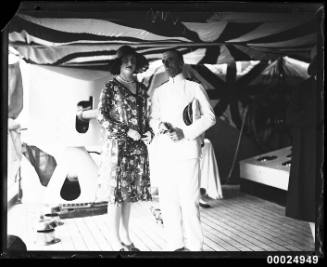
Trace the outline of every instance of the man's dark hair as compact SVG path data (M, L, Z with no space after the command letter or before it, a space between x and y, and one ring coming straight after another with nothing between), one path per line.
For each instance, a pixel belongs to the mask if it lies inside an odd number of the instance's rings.
M179 60L183 63L184 63L183 54L179 51L177 49L171 48L173 49L170 49L166 51L165 52L165 53L170 52L174 53Z

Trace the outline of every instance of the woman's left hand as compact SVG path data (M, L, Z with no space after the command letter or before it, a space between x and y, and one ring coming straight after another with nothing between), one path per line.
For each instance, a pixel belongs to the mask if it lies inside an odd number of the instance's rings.
M142 135L143 137L141 139L144 143L148 145L148 143L149 145L152 139L152 136L150 131L148 131Z

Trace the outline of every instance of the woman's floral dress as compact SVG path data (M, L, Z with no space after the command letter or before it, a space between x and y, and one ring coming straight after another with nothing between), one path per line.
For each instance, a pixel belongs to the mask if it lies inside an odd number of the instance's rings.
M98 120L105 132L105 137L104 146L102 150L99 173L100 185L106 184L109 191L109 203L135 202L141 200L151 200L148 155L147 148L143 141L135 141L127 136L128 129L133 129L142 134L150 130L148 122L147 90L143 84L137 82L137 90L135 95L127 88L114 78L107 83L101 93L98 109Z

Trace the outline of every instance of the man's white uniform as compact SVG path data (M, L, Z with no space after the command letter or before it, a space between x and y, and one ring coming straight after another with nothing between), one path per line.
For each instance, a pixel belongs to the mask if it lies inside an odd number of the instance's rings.
M200 195L199 188L200 177L199 160L201 151L200 140L199 136L216 123L215 116L204 88L200 84L185 79L182 73L180 73L156 89L152 97L151 104L151 116L150 125L155 133L158 134L159 130L159 126L161 122L167 122L171 124L173 128L179 128L183 130L184 138L178 141L174 142L165 134L158 135L158 142L160 151L161 169L161 178L158 182L160 202L163 216L165 232L167 239L167 246L166 250L174 250L184 247L193 251L202 251L203 239L198 203ZM183 120L183 110L194 98L199 101L202 116L187 127Z

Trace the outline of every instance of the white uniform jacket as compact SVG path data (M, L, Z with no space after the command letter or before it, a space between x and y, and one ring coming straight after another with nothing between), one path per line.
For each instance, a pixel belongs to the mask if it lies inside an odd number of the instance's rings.
M158 149L160 149L160 157L167 158L173 160L199 158L201 149L200 144L201 135L212 126L216 123L216 121L214 113L205 90L200 84L185 79L183 74L179 74L173 78L170 78L169 81L163 84L154 91L151 101L151 106L150 125L156 135L158 145ZM183 109L195 99L198 100L201 112L201 116L190 125L188 127L183 120ZM183 130L184 138L176 142L172 141L168 136L164 134L158 135L159 131L159 124L162 122L169 122L173 127L177 127Z

